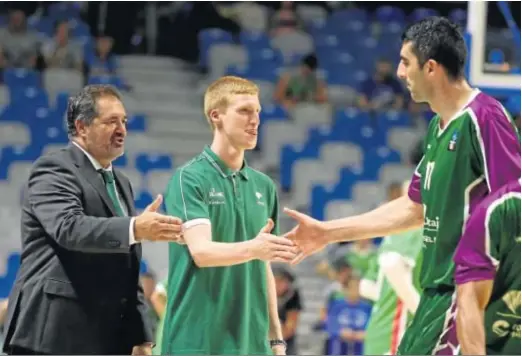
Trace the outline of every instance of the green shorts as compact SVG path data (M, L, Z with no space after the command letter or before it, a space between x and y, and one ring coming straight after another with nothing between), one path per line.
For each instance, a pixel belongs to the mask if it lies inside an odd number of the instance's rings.
M412 321L405 333L398 348L398 355L458 355L459 351L459 346L457 338L456 321L456 291L452 289L441 290L428 288L423 291L418 308Z

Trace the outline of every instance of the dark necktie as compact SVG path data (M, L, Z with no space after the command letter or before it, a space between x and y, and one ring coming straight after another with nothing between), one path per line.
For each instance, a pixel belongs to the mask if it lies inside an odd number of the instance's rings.
M120 201L118 198L117 190L115 181L114 176L112 171L104 170L102 168L101 172L104 180L106 189L111 200L116 210L118 216L125 216L124 210Z

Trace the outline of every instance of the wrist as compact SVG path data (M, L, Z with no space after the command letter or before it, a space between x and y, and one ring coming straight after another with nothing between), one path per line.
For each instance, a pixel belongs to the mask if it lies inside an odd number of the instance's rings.
M248 261L254 260L258 258L256 250L256 246L257 242L255 237L254 239L245 241L243 244L244 244L244 254Z

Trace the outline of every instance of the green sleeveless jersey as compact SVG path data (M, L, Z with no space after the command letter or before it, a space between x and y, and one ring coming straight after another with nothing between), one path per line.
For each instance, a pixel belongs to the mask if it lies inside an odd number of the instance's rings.
M521 351L521 240L521 190L520 181L514 181L494 192L477 208L467 223L465 232L460 242L455 255L456 271L455 278L457 284L463 284L471 281L494 280L492 294L485 313L485 325L487 354L520 355Z
M453 255L462 234L464 225L470 214L488 193L519 177L521 156L520 139L512 120L498 101L476 90L468 104L441 128L441 120L437 115L431 120L425 142L425 153L415 172L410 185L408 194L411 200L423 205L424 210L423 251L423 262L421 276L421 288L454 288L454 268Z

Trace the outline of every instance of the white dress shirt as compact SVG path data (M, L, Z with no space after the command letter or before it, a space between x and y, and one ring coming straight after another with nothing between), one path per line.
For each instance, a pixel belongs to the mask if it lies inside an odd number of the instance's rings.
M90 154L82 147L77 143L73 141L73 144L79 148L88 158L92 164L96 171L98 171L102 169L108 171L112 171L112 164L107 168L103 168L99 162ZM132 217L129 228L129 240L130 246L138 242L135 238L134 231L134 227L135 217ZM117 198L127 214L130 210L126 205L122 203L122 201L117 188Z

